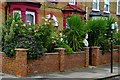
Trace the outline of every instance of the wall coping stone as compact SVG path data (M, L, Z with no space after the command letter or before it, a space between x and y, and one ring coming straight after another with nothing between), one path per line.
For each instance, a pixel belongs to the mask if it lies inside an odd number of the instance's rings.
M90 47L93 48L99 48L101 47L95 46Z
M115 45L115 47L120 47L120 45Z
M23 51L27 51L29 49L19 48L14 49L16 50Z
M53 48L56 50L65 50L65 48Z
M89 47L83 47L86 48L91 48Z
M4 54L4 52L0 52L0 54Z
M73 54L80 54L85 52L86 51L82 51L78 52L73 52Z
M44 53L48 55L60 54L57 52L53 53Z

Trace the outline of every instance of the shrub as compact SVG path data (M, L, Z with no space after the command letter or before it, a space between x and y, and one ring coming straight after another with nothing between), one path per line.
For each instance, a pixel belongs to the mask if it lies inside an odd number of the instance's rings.
M55 33L55 29L51 23L46 25L44 25L44 24L40 26L41 25L31 25L33 24L26 25L22 23L20 17L19 17L15 15L14 17L9 16L6 22L6 24L3 30L4 30L4 46L3 51L5 51L6 55L9 57L11 57L15 55L15 50L13 49L18 48L24 48L28 49L28 59L34 59L41 56L45 52L49 50L49 46L50 46L54 38L53 37Z

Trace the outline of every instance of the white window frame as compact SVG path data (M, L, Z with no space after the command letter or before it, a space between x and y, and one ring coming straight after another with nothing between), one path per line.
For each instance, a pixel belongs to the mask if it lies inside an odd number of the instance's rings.
M104 0L104 11L102 12L109 13L111 12L109 10L110 6L110 0ZM108 11L105 10L106 5L108 5Z
M26 11L26 15L29 14L33 15L34 19L33 17L33 24L35 24L35 12L30 11Z
M14 17L14 13L19 13L21 18L21 11L19 10L13 10L13 15Z
M120 15L120 13L118 11L120 5L118 3L120 0L117 0L117 13L116 11L117 15Z
M92 10L95 11L100 11L99 8L99 0L93 0L92 5ZM93 7L94 3L97 3L97 9L94 9Z
M69 0L69 4L71 5L75 5L76 4L76 0Z

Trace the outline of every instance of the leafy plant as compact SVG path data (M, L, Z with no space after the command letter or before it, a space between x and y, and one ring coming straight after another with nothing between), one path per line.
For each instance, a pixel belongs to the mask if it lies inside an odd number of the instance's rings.
M89 29L90 32L89 33L91 46L100 46L100 44L99 44L102 38L104 38L103 35L105 35L106 27L107 23L106 25L106 20L102 18L98 19L95 19L97 20L93 19L89 20L87 23L88 26L90 30Z
M101 18L95 20L95 19L88 20L87 25L88 27L89 25L89 40L90 46L100 46L100 47L103 51L103 52L107 50L109 50L110 46L110 42L111 30L111 25L114 21L115 23L115 19L112 17L107 18L109 19Z
M6 54L6 56L11 57L15 55L15 51L14 50L16 46L16 40L15 36L17 36L17 34L18 33L14 32L18 30L19 31L18 29L15 29L23 23L21 22L20 18L12 17L9 15L8 18L5 23L5 27L3 27L3 43L4 41L3 46L3 50ZM16 14L15 15L16 17ZM16 26L16 24L17 24L17 25Z
M78 51L82 49L83 47L83 41L84 37L87 32L87 26L85 26L85 22L83 21L79 15L73 15L67 19L67 22L69 23L67 23L69 27L69 28L64 31L65 35L67 36L68 44L73 50L74 51Z

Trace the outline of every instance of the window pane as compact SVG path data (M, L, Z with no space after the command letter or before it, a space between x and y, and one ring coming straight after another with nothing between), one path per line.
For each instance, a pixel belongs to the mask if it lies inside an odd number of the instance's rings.
M69 0L69 4L73 4L74 5L75 4L75 0Z
M20 18L21 16L21 11L19 10L14 10L13 13L13 17Z
M104 10L107 11L109 11L109 5L105 5L105 6Z
M20 17L20 14L18 12L14 12L14 17Z
M29 14L27 14L26 17L26 24L31 23L35 23L33 22L34 16L30 14Z
M97 9L97 2L93 2L93 9Z
M120 5L120 0L118 1L118 5Z
M118 12L120 15L120 6L118 6Z

